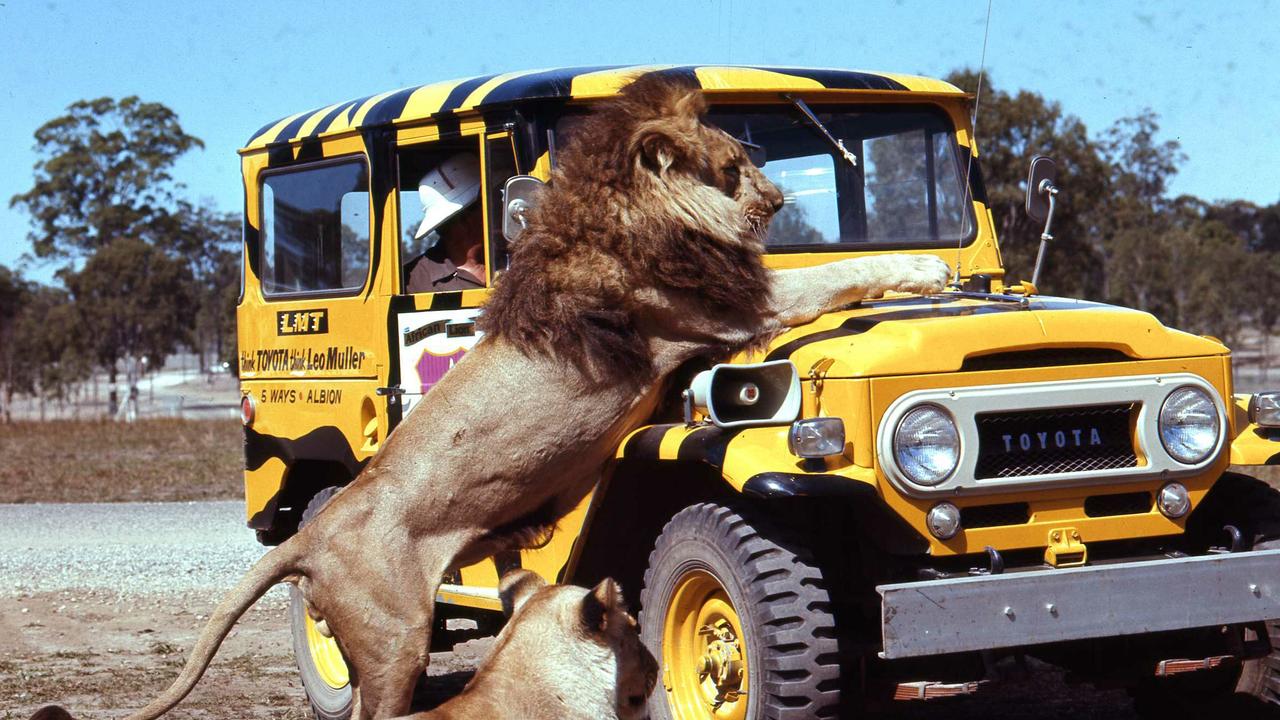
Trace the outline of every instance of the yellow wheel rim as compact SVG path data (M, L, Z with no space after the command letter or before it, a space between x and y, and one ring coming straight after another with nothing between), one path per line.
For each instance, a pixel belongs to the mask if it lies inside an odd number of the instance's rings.
M307 641L312 663L322 681L332 689L340 689L347 686L350 680L348 668L337 644L333 639L322 635L310 615L305 615L305 624Z
M707 571L693 570L678 579L664 618L663 639L663 683L673 715L681 720L744 720L747 715L748 662L745 639L738 614L720 582Z

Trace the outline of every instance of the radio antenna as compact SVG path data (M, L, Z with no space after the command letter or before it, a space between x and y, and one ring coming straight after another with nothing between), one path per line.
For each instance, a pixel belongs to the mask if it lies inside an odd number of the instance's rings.
M983 42L980 62L980 66L973 110L971 116L969 150L965 176L965 200L962 207L966 210L959 235L957 250L957 258L953 285L960 286L963 245L964 239L967 234L966 229L972 208L972 194L971 175L974 155L976 151L977 121L985 72L985 59L993 0L988 0Z

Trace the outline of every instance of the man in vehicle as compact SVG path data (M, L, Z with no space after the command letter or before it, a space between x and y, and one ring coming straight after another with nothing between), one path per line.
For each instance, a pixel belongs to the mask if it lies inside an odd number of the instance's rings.
M433 233L435 238L428 240L426 251L405 265L406 293L450 291L485 287L482 204L478 202L481 182L478 157L471 153L459 153L450 157L426 173L419 184L419 197L423 205L424 217L413 238L420 240Z

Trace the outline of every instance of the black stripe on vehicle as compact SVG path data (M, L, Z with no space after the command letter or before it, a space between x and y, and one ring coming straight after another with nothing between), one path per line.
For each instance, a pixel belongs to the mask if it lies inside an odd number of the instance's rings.
M873 485L834 475L822 474L806 474L775 472L764 472L750 477L743 486L742 491L744 495L767 499L787 497L864 497L870 500L878 496Z
M498 85L479 101L481 105L488 105L540 98L570 97L573 80L579 76L595 72L620 69L626 66L589 66L578 68L560 68L514 77Z
M971 195L971 199L985 205L989 205L988 198L982 171L975 155L971 164L966 164L970 175L969 182ZM963 145L959 145L960 150L967 161L973 150L967 146Z
M661 443L667 432L679 424L674 423L651 426L638 431L629 438L624 447L623 456L629 459L640 459L655 460L659 459L659 452Z
M909 90L906 86L888 77L862 72L822 69L802 69L782 67L768 67L760 66L756 69L813 80L821 84L826 89L872 90L891 90L898 91Z
M255 277L261 278L260 261L260 248L261 242L259 229L250 224L248 193L244 193L243 203L244 210L243 233L243 237L245 246L244 251L246 255L249 269ZM246 277L242 282L248 282Z
M288 466L299 460L324 460L339 462L355 477L367 461L357 461L347 439L336 426L321 426L296 439L290 439L259 433L251 427L245 427L245 470L253 471L261 467L271 458L278 458Z
M691 432L681 443L677 453L677 459L684 461L699 461L704 462L716 468L722 467L728 444L735 437L739 434L740 429L728 429L715 426L707 426Z
M357 107L368 99L368 96L360 99L347 102L340 105L324 116L316 126L313 135L318 135L328 131L338 118L342 116L349 111L353 111Z
M366 127L389 123L398 118L402 112L410 96L420 88L416 87L400 89L379 101L366 114L361 125Z
M449 291L447 292L437 292L432 297L429 309L434 311L439 310L456 310L462 308L462 291Z
M388 310L387 322L388 336L388 349L391 359L388 365L387 387L397 388L401 382L402 374L400 366L399 337L401 330L399 324L400 314L416 311L413 295L396 295L391 298ZM388 433L401 422L403 415L402 397L392 401L393 396L388 396L387 406L388 424Z
M464 81L454 88L444 100L438 112L450 112L456 110L476 89L496 76L496 73L469 79Z
M1092 307L1093 304L1047 299L1033 301L1025 308L1019 303L976 305L957 307L933 307L880 313L868 316L850 318L836 328L811 334L780 345L768 354L767 360L785 359L804 346L825 340L862 334L882 323L894 321L980 315L1029 310L1066 310Z
M290 142L293 138L309 118L318 111L314 111L305 113L296 118L284 127L276 136L275 142Z
M323 151L321 141L315 137L309 137L302 140L296 158L299 162L323 160Z
M372 272L366 291L366 296L371 295L381 266L382 242L384 225L390 218L383 217L389 195L395 191L396 164L394 156L392 132L384 128L363 131L362 135L369 161L370 192L373 202L373 218L372 237L374 238L371 262Z
M286 142L268 144L267 149L268 160L267 169L273 169L292 163L294 159L292 147Z

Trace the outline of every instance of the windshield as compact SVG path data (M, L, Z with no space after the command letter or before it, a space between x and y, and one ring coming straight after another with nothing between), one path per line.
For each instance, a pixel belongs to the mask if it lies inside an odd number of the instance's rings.
M766 161L760 169L784 193L784 207L772 220L766 244L771 251L868 250L868 245L901 247L906 246L954 245L972 238L974 226L970 204L965 202L963 165L949 121L943 113L914 107L839 108L813 107L817 118L848 153L846 158L797 107L782 105L746 110L739 107L712 109L708 119L745 143L760 146Z

